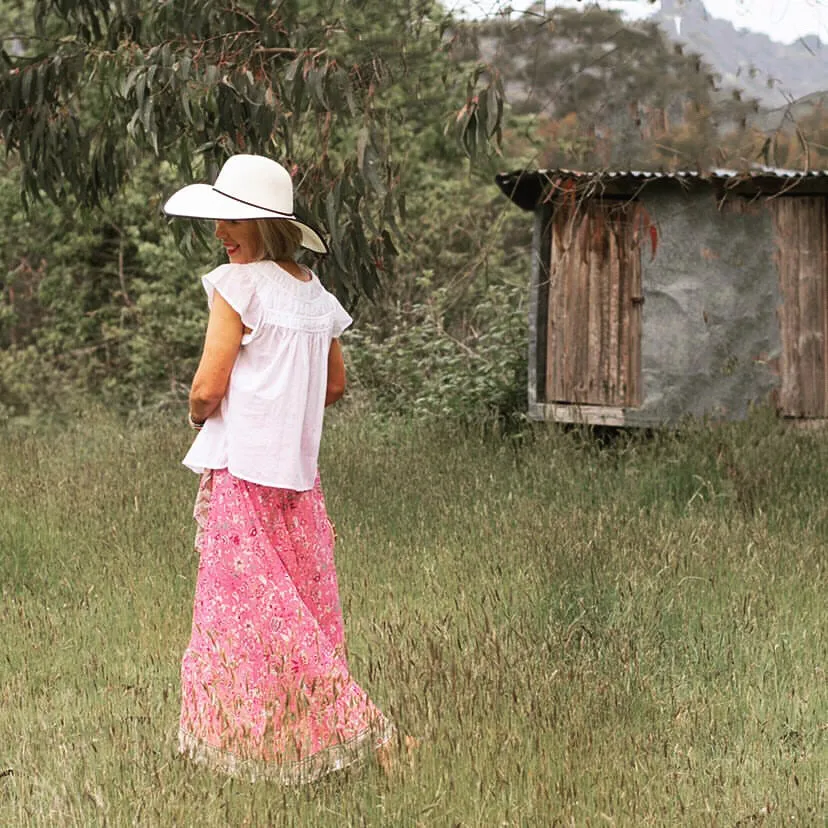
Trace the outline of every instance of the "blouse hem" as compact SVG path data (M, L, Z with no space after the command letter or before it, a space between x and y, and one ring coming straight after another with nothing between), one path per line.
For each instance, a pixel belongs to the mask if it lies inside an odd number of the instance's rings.
M222 469L227 469L232 476L238 479L251 483L271 488L283 489L300 492L303 491L309 491L313 489L318 475L318 469L315 469L309 485L298 485L282 482L273 482L243 474L236 472L228 463L213 465L208 464L200 465L195 465L188 463L185 458L182 464L196 474L200 475L207 471L216 471Z

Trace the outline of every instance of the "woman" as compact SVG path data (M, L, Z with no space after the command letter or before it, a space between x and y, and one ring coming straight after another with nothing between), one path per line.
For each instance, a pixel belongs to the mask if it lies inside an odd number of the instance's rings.
M214 185L193 184L175 193L163 207L168 215L213 219L230 261L202 277L210 310L203 353L190 391L189 422L199 432L183 463L201 476L195 512L198 527L196 543L200 556L191 639L182 662L182 706L179 739L181 753L230 774L273 779L286 784L309 782L355 761L367 749L388 750L394 729L350 676L345 658L343 624L333 557L334 538L316 468L325 407L343 395L346 373L338 338L352 321L335 297L325 290L313 272L293 260L300 245L321 254L327 250L319 234L294 216L292 178L280 164L261 156L237 155L226 161Z

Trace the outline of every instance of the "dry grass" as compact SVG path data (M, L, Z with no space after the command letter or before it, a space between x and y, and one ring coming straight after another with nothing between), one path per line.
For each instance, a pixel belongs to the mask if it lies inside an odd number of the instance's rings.
M84 421L34 433L9 430L0 436L0 623L0 824L80 826L620 825L822 825L826 806L826 573L828 436L790 432L761 412L745 424L602 441L576 431L537 427L512 438L334 416L324 446L323 477L339 534L338 563L353 673L404 732L422 740L414 761L389 780L374 763L299 791L216 778L175 758L179 661L188 637L195 569L190 514L196 479L177 464L191 435L175 423L127 428L93 412Z

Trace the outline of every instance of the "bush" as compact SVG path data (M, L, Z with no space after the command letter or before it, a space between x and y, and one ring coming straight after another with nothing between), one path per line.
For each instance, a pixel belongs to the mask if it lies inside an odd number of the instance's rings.
M85 210L68 201L59 207L46 202L27 216L20 205L14 163L0 170L0 213L10 241L0 253L0 419L41 416L77 408L73 400L94 398L117 410L142 412L183 405L203 341L207 307L198 277L216 263L211 248L186 253L160 213L161 194L174 188L178 179L169 166L146 164L138 168L118 196L96 210ZM433 171L410 192L397 265L370 303L363 296L352 310L357 322L346 336L352 402L376 408L377 413L456 419L519 420L525 408L527 331L525 302L531 222L501 197L489 179L470 178L459 165L447 165L443 177Z
M379 414L403 414L414 418L443 417L469 422L484 419L513 422L523 417L526 407L527 337L524 286L501 283L489 286L467 314L464 325L451 330L446 323L451 304L447 287L437 287L426 301L386 312L382 325L369 322L357 326L344 337L351 385L356 403L365 402Z
M79 394L95 396L109 405L125 409L153 407L175 398L184 398L198 358L206 319L204 295L197 276L211 268L212 251L198 250L187 256L159 211L162 194L173 186L174 174L167 166L147 164L135 170L130 183L111 201L95 210L82 208L69 198L60 206L44 201L27 215L20 204L15 165L10 161L0 173L0 214L7 242L0 252L0 418L34 416L66 407L67 398Z

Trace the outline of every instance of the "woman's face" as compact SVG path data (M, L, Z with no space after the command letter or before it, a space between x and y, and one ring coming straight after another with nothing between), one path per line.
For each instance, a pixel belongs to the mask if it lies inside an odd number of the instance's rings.
M217 220L216 224L215 235L223 244L231 263L238 264L250 263L259 260L261 247L261 237L255 222L251 220L234 221L230 220Z

